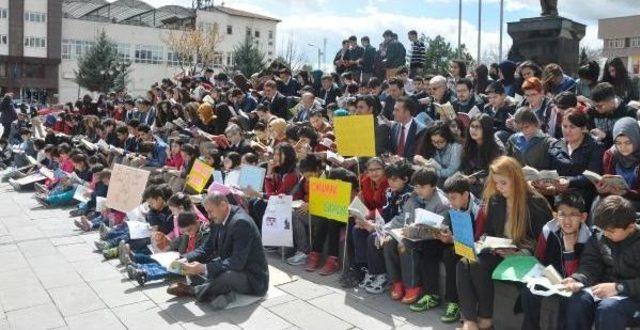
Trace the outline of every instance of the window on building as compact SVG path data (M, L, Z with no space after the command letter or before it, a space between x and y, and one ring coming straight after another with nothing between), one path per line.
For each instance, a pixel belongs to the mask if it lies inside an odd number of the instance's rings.
M7 77L7 67L5 63L0 63L0 77Z
M640 37L632 37L634 38L630 38L630 47L639 48L640 48Z
M268 37L269 39L273 39L273 31L268 31Z
M215 53L213 60L213 63L214 67L221 67L223 64L223 53Z
M24 64L22 68L22 77L27 78L44 78L45 76L45 66L42 64Z
M226 65L231 65L231 57L232 57L231 53L227 53L226 60Z
M0 8L0 19L7 19L8 17L8 9L4 8Z
M39 12L35 12L27 11L24 15L25 21L33 22L38 23L45 23L46 21L46 13Z
M45 38L33 37L25 37L25 41L24 45L25 47L34 48L45 48L46 46L46 40Z
M180 58L178 53L176 52L168 52L167 55L167 65L173 66L177 66L180 65Z
M618 38L616 39L608 39L607 42L607 48L624 48L625 46L625 38Z
M159 46L136 45L135 56L135 63L157 64L161 64L163 61L163 47Z
M233 34L233 29L232 25L227 25L227 34L229 35Z
M254 33L254 37L256 38L260 38L260 32L259 30L255 30Z
M131 57L130 50L130 44L124 43L116 43L116 49L119 56L121 60L126 61L130 61Z
M62 59L66 59L70 60L72 59L76 59L86 53L94 44L93 42L79 40L69 39L63 39L62 42L62 56L61 54Z
M8 36L6 35L0 35L0 44L5 45L9 44L8 43Z
M273 46L273 42L271 41L269 41L268 44L268 46Z
M268 51L268 56L272 56L273 52L272 54L272 51Z

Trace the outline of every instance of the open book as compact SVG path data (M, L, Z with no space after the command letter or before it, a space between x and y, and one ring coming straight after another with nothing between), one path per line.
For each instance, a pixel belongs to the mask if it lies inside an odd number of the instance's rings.
M602 181L607 184L619 190L628 190L629 186L622 176L618 175L601 175L597 173L587 170L582 173L586 177L594 184L596 184Z
M512 240L507 238L494 237L490 236L485 236L484 238L477 242L475 244L476 253L491 252L498 249L517 249L517 246L513 244Z
M450 102L448 102L443 104L435 103L434 101L433 105L434 104L436 111L440 116L441 121L442 120L447 119L455 119L457 115L453 107Z
M522 170L526 181L544 181L550 184L555 184L560 178L556 170L542 170L538 171L537 169L527 166L522 168Z

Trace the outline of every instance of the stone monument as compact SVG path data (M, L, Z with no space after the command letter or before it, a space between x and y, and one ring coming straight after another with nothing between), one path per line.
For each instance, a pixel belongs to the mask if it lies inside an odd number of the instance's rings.
M550 63L556 63L562 66L566 74L571 75L577 72L579 57L579 43L585 34L586 26L558 15L557 6L557 0L541 0L542 16L533 18L524 18L517 22L508 22L507 30L513 41L513 48L526 59L530 59L543 66Z

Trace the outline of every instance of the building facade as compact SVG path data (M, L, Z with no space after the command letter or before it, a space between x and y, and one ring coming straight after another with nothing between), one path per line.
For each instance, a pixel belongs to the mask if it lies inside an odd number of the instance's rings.
M275 58L275 43L277 19L222 6L208 6L198 10L172 5L156 8L141 0L118 0L110 2L105 0L0 0L0 92L12 92L25 101L35 100L39 103L73 101L87 93L74 82L78 58L88 51L103 30L116 45L120 56L132 63L128 92L135 96L144 94L154 82L173 76L181 71L177 58L165 42L170 31L179 32L188 28L217 26L221 39L214 62L214 69L220 70L233 63L233 49L248 36L259 46L269 60Z
M634 16L621 17L602 19L599 20L598 29L598 38L603 40L603 56L608 58L615 57L620 57L626 65L628 70L631 75L640 76L640 15Z

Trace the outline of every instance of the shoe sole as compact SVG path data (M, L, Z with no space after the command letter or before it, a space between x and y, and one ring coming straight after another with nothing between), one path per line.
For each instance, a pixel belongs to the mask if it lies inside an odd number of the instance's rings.
M293 262L287 261L287 265L288 264L292 266L298 266L305 265L306 263L306 259L305 261L297 262Z

